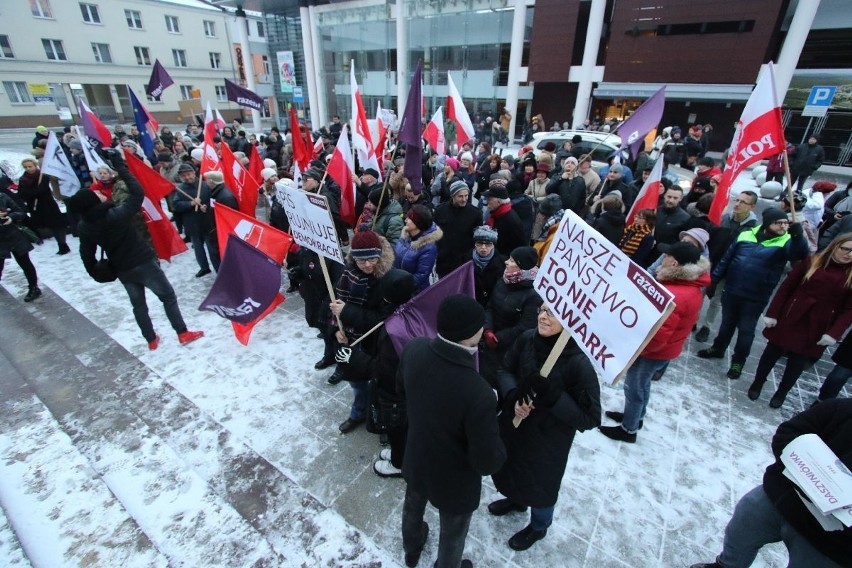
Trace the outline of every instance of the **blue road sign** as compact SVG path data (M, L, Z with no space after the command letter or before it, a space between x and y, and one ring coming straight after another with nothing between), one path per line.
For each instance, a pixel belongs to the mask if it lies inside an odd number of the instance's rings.
M811 90L801 116L824 116L829 108L835 94L837 86L814 86Z

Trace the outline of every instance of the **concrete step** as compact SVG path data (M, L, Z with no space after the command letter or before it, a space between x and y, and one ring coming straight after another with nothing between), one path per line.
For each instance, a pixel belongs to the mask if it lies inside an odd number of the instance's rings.
M0 292L0 305L14 314L15 328L0 346L87 460L170 564L189 565L247 565L270 566L394 563L368 539L221 426L48 289L37 306L23 304L5 292Z

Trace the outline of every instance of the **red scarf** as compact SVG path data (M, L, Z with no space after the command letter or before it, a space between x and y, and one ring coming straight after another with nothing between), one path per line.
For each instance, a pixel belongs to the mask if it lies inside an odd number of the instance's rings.
M501 205L496 209L492 211L487 220L487 225L493 227L496 220L499 219L508 213L512 208L511 203L507 203Z

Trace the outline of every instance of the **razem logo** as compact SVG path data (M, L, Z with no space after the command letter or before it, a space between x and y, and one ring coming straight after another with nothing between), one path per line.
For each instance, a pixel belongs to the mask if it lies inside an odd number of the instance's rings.
M629 279L637 288L653 305L660 313L663 313L668 303L673 297L670 292L648 275L644 270L640 269L637 265L630 263L627 270Z
M250 315L258 311L257 309L262 305L258 302L254 301L251 297L247 297L239 305L234 307L219 305L209 305L204 308L216 313L222 317L230 318L234 317Z
M145 217L147 222L153 222L160 221L164 219L151 200L146 196L143 201L141 209Z
M263 227L260 226L247 220L240 220L234 228L233 231L238 237L256 248L260 248L263 232Z

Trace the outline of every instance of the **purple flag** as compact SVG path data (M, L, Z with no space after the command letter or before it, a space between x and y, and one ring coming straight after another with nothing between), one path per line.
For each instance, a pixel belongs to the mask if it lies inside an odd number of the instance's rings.
M648 132L657 127L661 119L665 102L665 85L648 99L619 127L618 132L622 140L622 149L630 145L631 156L635 159L640 150L640 146Z
M261 317L278 296L281 283L281 268L276 262L245 241L230 233L224 257L215 281L208 295L199 306L199 310L208 310L239 324L248 324Z
M157 58L153 66L152 74L146 89L146 94L159 100L162 92L168 87L175 83L161 64Z
M422 109L422 62L419 61L413 77L401 123L398 136L400 143L405 144L405 151L404 174L411 184L412 188L419 191L423 189L422 176L422 131L421 118L423 114Z
M452 294L465 294L475 298L475 291L473 261L471 260L454 270L401 306L389 317L385 321L385 328L397 353L401 354L404 347L412 339L416 337L435 337L437 333L437 314L439 306L443 299Z
M261 112L263 108L263 98L250 90L230 81L226 77L225 82L227 99L240 105L248 107Z

